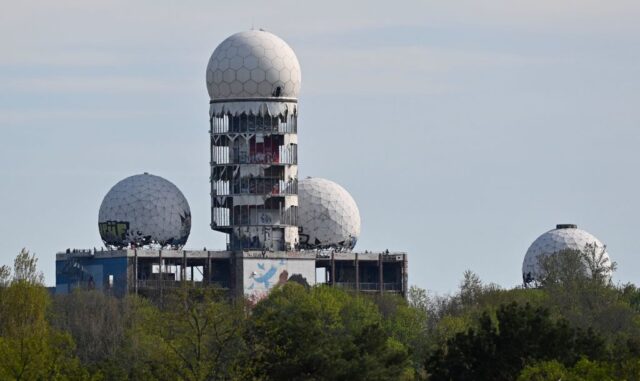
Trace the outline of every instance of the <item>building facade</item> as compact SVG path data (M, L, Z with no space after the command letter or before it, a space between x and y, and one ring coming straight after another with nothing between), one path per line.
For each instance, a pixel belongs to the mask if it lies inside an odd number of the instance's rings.
M226 292L233 297L244 297L255 300L262 298L275 286L292 281L307 285L325 284L362 292L377 293L388 292L406 296L407 288L407 253L298 252L158 250L144 249L125 249L104 251L70 251L56 254L56 293L65 294L77 289L98 289L122 298L125 294L160 295L165 291L187 285L195 287L212 287Z

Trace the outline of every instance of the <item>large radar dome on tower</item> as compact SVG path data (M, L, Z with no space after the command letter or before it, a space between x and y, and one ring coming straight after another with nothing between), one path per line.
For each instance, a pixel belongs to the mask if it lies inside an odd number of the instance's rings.
M522 267L523 280L525 284L537 280L541 272L540 263L542 258L568 250L577 251L584 253L591 246L600 256L600 264L606 266L610 266L611 262L605 246L600 240L588 232L579 228L573 224L558 224L556 228L543 234L536 239L527 250Z
M207 88L212 101L238 99L290 98L297 99L300 88L301 78L300 65L294 52L288 44L280 38L271 33L261 30L250 30L231 35L218 46L210 57L206 73Z
M360 234L361 222L358 208L353 198L343 187L327 179L309 177L300 181L298 185L298 196L299 200L298 213L298 220L301 247L312 248L340 248L353 249Z
M186 243L191 229L191 213L187 200L179 189L172 183L161 177L146 173L128 177L114 185L105 196L99 209L99 229L103 242L110 247L127 247L132 245L137 247L154 244L164 247L180 248Z

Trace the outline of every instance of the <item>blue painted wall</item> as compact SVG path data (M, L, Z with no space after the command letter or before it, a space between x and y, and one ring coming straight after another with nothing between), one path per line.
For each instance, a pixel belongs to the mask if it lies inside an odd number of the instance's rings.
M56 294L65 294L71 292L74 288L104 290L118 296L124 296L127 291L127 257L111 258L104 258L82 257L56 261ZM110 287L109 277L112 276L113 281Z

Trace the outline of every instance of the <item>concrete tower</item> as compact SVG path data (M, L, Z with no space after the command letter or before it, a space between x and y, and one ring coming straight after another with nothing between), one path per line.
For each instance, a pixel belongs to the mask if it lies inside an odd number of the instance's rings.
M208 91L210 96L211 212L211 226L213 230L227 233L229 250L253 249L258 250L293 250L298 244L297 211L298 202L297 175L297 101L301 79L300 66L293 50L279 37L261 30L252 30L231 35L215 49L209 61L206 74Z

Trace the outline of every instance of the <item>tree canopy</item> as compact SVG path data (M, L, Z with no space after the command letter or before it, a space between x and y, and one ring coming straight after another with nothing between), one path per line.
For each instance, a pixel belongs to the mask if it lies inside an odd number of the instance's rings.
M406 300L396 295L362 294L322 285L307 288L293 281L276 287L269 295L255 303L235 298L211 289L184 287L165 293L161 301L130 295L120 299L94 290L77 290L67 295L51 295L43 285L42 275L37 268L37 258L25 249L18 254L13 267L0 266L0 380L380 380L634 380L640 378L640 289L631 284L615 286L604 272L576 270L584 265L580 256L548 259L548 276L535 288L504 289L494 284L485 284L473 271L464 272L458 291L451 295L437 295L412 286Z

